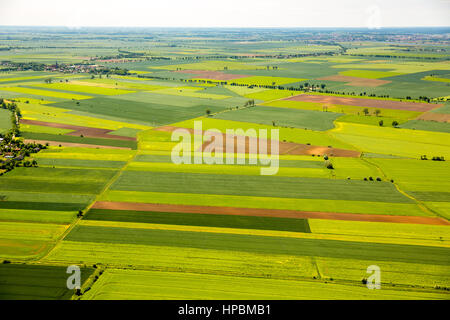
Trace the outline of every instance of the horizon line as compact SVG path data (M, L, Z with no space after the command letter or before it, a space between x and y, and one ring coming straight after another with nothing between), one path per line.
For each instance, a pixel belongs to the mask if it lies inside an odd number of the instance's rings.
M91 26L87 25L79 26L55 25L1 25L0 23L0 27L33 27L60 28L66 28L70 29L85 28L166 28L173 29L177 28L196 29L365 29L373 31L376 30L389 29L416 28L450 28L450 25L446 26L384 26L377 28L369 28L366 26L354 26L350 27L334 26L270 26L241 27L233 26L113 26L109 25L101 26Z

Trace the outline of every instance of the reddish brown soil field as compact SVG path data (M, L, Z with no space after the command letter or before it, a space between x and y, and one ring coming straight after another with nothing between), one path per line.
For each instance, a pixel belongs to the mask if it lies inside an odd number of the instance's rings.
M341 75L332 75L334 76L329 76L316 79L319 80L325 80L341 82L346 82L346 85L352 86L363 87L377 87L384 84L390 83L391 81L386 80L370 79L354 77Z
M444 219L435 217L402 216L380 215L359 214L351 213L315 212L307 211L285 210L227 207L199 206L189 205L175 205L165 204L143 203L119 202L99 201L94 204L92 208L100 209L119 210L147 211L162 212L193 213L202 214L225 215L252 216L292 218L303 219L322 219L341 220L356 221L379 222L403 223L416 224L443 225L450 225L450 222Z
M431 104L414 102L410 102L383 100L374 99L356 98L332 96L321 95L305 94L301 94L296 96L284 99L284 100L297 101L320 103L326 104L343 105L357 106L364 107L372 107L388 109L393 109L414 111L425 112L442 106L442 104Z
M41 140L25 139L24 142L27 143L39 143L43 145L47 143L51 146L58 146L60 145L66 147L76 147L89 148L110 149L118 149L131 150L131 148L123 147L108 146L102 145L82 144L78 143L62 142L55 141Z
M315 146L297 143L283 142L279 141L279 155L318 155L322 156L326 154L330 156L343 157L360 157L361 153L357 151L319 146ZM261 143L267 145L267 153L271 155L271 142L270 140L247 137L240 137L234 136L234 147L233 152L235 153L239 152L245 154L252 153L257 153L259 150L259 144ZM181 128L170 126L165 126L153 129L159 131L171 132L177 129L181 129ZM227 135L222 133L223 144L223 148L217 149L214 151L225 153L227 146ZM204 151L214 141L214 137L211 141L206 142L201 146L201 151ZM256 150L250 150L250 142L257 146ZM187 129L191 134L193 133L193 129Z
M425 120L441 122L450 122L450 114L443 114L431 112L426 113L420 115L420 116L415 119L424 120Z
M111 130L79 126L63 124L38 121L34 120L30 120L22 119L20 123L26 124L44 126L64 129L75 130L65 135L78 136L82 135L86 137L101 138L119 140L134 141L137 139L133 137L129 137L107 134L113 131Z
M192 74L193 74L200 78L204 79L219 80L225 80L223 81L238 79L242 78L249 77L249 75L233 74L229 74L218 71L196 70L179 70L174 72Z

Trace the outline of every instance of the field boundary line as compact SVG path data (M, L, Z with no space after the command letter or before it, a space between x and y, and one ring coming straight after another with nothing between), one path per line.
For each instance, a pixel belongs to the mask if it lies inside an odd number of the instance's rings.
M448 221L446 217L441 215L437 212L433 210L426 206L423 202L412 196L405 191L401 189L399 185L394 181L395 182L392 182L397 190L399 192L408 198L414 201L420 209L428 215L431 216L438 217L444 219ZM376 164L372 162L366 158L361 157L362 160L371 165L375 167L381 174L385 179L388 179L386 175L382 169Z
M133 157L130 158L116 173L108 182L96 196L90 204L84 209L84 213L81 217L77 217L75 221L71 223L67 229L62 234L59 238L55 240L55 245L45 254L37 260L39 261L44 259L50 255L54 250L65 238L80 222L84 216L90 209L100 198L109 188L120 176L125 169L131 162L135 160L136 156L139 154L137 150Z

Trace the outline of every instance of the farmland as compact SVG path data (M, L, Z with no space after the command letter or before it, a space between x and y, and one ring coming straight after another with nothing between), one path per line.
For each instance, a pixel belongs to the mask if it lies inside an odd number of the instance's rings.
M448 300L450 283L450 138L448 76L450 68L447 43L419 30L412 30L419 40L410 45L383 31L361 35L342 30L332 34L288 30L246 31L184 30L119 32L115 34L93 28L87 34L39 29L35 33L0 33L0 65L0 241L0 299L289 299L425 299ZM81 266L82 284L78 293L66 288L67 266ZM382 291L367 289L367 266L380 266ZM228 136L227 130L243 129L230 150L215 143ZM183 163L176 163L174 153L181 140L173 138L179 133L192 134L179 155ZM22 143L33 145L34 153L21 153ZM23 165L8 167L19 155L23 155ZM256 156L268 145L266 163ZM207 140L206 131L219 130L214 139ZM273 174L261 174L273 165L278 170ZM266 131L267 137L253 137ZM279 146L277 155L271 144ZM394 32L406 37L401 29ZM201 131L194 131L201 121ZM11 114L13 104L18 112Z

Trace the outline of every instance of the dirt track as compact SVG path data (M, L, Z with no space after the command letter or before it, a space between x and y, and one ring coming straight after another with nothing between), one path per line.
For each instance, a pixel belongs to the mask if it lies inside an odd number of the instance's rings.
M284 100L297 101L320 103L326 104L341 105L357 106L362 107L373 107L385 109L393 109L413 111L425 112L442 106L442 104L431 104L425 103L383 100L374 99L356 98L335 96L304 94L299 95L295 96L284 99Z
M135 141L137 138L107 134L113 130L104 129L88 127L79 126L48 122L33 120L22 119L20 122L23 124L37 125L64 129L73 130L75 131L65 134L72 136L78 136L82 135L86 137L99 138L130 141Z
M122 210L166 212L191 213L203 214L224 215L252 216L269 217L292 218L323 219L355 221L380 222L403 223L414 224L443 225L450 225L450 222L444 219L436 217L400 216L345 213L319 212L269 209L262 209L227 207L197 206L191 205L175 205L165 204L143 203L120 202L98 201L91 208L101 209Z

